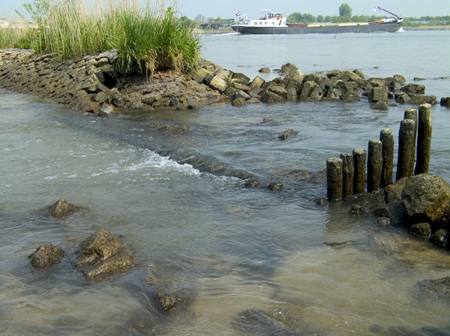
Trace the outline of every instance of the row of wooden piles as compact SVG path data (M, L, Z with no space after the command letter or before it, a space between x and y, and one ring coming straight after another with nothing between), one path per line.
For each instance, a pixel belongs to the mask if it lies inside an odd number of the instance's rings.
M339 157L332 157L327 160L327 199L332 200L338 200L350 196L361 194L366 192L374 192L393 183L394 161L394 132L387 128L380 131L380 140L369 140L367 151L361 148L355 148L352 153L343 153ZM428 173L429 169L432 132L432 110L429 104L419 105L419 109L407 109L399 129L396 180L423 173Z

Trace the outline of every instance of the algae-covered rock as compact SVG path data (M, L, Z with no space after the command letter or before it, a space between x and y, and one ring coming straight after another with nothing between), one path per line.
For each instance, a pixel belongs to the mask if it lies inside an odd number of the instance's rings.
M135 260L133 252L130 250L125 248L125 245L109 232L103 229L93 234L81 243L77 253L77 260L76 267L82 267L85 277L89 279L99 280L104 278L106 276L124 271L135 264Z
M445 225L450 217L450 185L444 180L438 176L430 174L421 174L408 178L402 191L402 199L405 205L408 215L411 217L423 215L430 219L433 222L441 225L441 226Z
M50 208L51 213L51 217L59 219L64 217L74 212L83 210L83 208L70 204L64 199L59 199L58 201L53 204Z
M52 266L57 263L59 263L60 259L65 253L62 249L52 245L45 245L37 248L35 252L29 256L31 265L35 268L44 268Z

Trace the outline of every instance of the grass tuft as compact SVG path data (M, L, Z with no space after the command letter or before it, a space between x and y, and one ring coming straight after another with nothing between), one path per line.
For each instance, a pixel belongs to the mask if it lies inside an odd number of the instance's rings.
M97 1L90 7L81 0L53 0L46 15L40 18L38 29L28 28L18 29L6 28L0 29L0 47L32 48L38 53L51 53L62 58L75 58L108 50L117 49L120 55L117 64L118 71L124 74L139 72L153 74L157 69L168 68L184 72L188 71L198 64L201 46L199 37L194 33L193 28L188 27L169 9L165 10L163 4L153 2L153 6L148 2L141 6L134 0L109 0Z

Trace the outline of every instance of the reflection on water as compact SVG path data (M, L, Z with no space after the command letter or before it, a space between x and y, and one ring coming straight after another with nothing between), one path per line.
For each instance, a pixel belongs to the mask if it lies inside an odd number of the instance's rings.
M403 228L379 227L373 212L351 213L354 201L318 206L314 200L325 195L325 184L320 174L328 157L366 145L369 139L378 138L381 128L390 127L396 132L406 106L391 107L388 112L373 111L363 102L353 104L327 103L255 105L239 109L224 105L212 106L197 111L138 113L132 110L107 120L85 117L35 98L2 91L0 95L0 148L1 164L0 251L0 334L57 335L80 333L91 335L203 334L238 335L244 334L281 335L321 334L328 335L437 335L437 329L450 327L446 302L425 299L419 295L418 281L450 276L450 254L410 236ZM138 265L127 273L100 283L86 281L74 267L73 253L78 243L101 227L122 236L135 253ZM436 105L433 109L434 130L431 170L450 181L447 137L449 127L448 110ZM39 245L54 244L68 252L61 263L47 270L32 270L27 258ZM62 220L51 219L45 207L60 198L88 209ZM164 311L158 301L158 291L162 286L167 292L177 294L184 304L172 311ZM243 188L244 181L228 173L239 170L247 172L262 182L262 188ZM186 125L187 134L171 135L157 130L160 125ZM279 180L285 185L282 191L268 191L267 184ZM282 132L292 128L297 133L284 142L277 138ZM379 195L363 199L369 207L376 208ZM206 165L223 168L209 173Z

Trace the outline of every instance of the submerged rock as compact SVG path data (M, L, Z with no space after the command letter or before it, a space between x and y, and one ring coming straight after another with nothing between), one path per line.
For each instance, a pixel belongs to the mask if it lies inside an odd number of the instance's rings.
M136 264L133 252L130 250L125 248L124 244L117 240L115 236L103 229L93 234L81 243L77 253L77 260L76 267L84 267L83 272L86 278L91 279L100 280L105 276L121 272Z
M64 199L59 199L58 201L53 204L50 208L51 213L51 217L59 219L64 217L74 212L83 210L83 208L70 204Z
M446 301L450 300L450 277L440 278L442 279L430 280L424 280L419 282L418 284L421 294L429 298L436 299L444 300Z
M35 252L29 256L31 265L35 268L44 268L52 266L60 262L60 258L66 253L61 249L52 245L44 245L37 248Z

